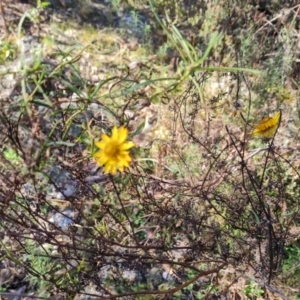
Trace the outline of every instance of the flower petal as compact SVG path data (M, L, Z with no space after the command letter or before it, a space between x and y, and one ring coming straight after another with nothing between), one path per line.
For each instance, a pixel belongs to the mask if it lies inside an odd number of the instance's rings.
M128 136L128 129L123 126L122 125L119 129L119 141L120 143L124 143L126 140Z
M118 140L119 138L118 130L116 126L114 126L112 131L112 135L111 139L114 140Z
M267 117L260 121L258 125L255 128L252 133L253 136L261 136L267 138L272 138L274 135L276 131L280 120L281 114L281 112L279 111L272 117Z
M123 151L130 149L135 146L135 143L131 141L130 142L122 143L124 144L120 145L120 150Z
M112 139L105 134L102 134L101 137L104 143L107 143Z
M99 149L103 149L105 147L106 143L102 141L97 141L99 142L95 142L95 144Z

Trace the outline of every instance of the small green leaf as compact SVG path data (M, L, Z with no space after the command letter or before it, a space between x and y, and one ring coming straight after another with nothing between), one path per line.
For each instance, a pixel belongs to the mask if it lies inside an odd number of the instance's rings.
M37 105L45 107L50 108L53 106L51 105L50 105L47 103L37 100L34 100L31 102Z
M141 123L138 127L130 136L132 138L140 133L145 126L145 122Z

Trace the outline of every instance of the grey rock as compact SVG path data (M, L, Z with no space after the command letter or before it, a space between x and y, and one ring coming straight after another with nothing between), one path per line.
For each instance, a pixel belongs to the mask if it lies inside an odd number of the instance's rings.
M50 182L48 186L47 187L47 193L46 198L49 199L55 198L56 199L63 200L69 197L73 197L77 195L79 192L80 183L75 179L71 173L59 166L53 166L48 173L50 178Z
M67 209L60 212L57 212L49 218L49 222L50 222L61 228L63 230L67 230L70 225L74 224L74 218L76 218L76 212L70 209Z

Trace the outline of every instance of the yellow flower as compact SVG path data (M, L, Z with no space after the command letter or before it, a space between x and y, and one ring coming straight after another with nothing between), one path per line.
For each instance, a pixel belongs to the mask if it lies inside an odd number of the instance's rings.
M100 166L104 166L104 173L109 173L115 175L117 171L124 172L124 168L129 166L132 159L129 154L128 150L136 145L132 141L127 142L128 133L128 129L122 126L118 129L114 126L111 137L110 137L105 134L101 136L102 140L95 143L95 144L100 150L94 154L95 160Z
M281 116L281 112L279 111L272 117L266 117L259 122L259 123L252 132L253 136L260 136L264 138L273 138L274 135L277 129Z

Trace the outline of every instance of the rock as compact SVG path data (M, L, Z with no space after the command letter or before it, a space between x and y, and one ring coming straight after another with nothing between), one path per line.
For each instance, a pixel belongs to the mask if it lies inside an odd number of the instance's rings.
M85 287L83 292L78 295L75 296L74 300L92 300L103 299L102 296L107 296L101 290L99 293L98 288L95 284L91 283Z
M138 272L135 270L124 270L122 273L122 278L127 281L130 282L134 283L135 282L138 280L139 276Z
M147 281L149 288L153 289L157 289L159 285L163 282L162 273L161 269L157 268L158 267L154 267L147 273L146 278L147 276Z
M138 39L142 39L146 38L149 33L150 35L150 26L147 17L135 11L131 11L120 15L120 17L118 23L118 27L122 28L123 29L132 36L136 37Z
M76 217L76 212L70 209L67 209L60 212L57 212L49 218L49 222L50 222L61 228L63 230L67 230L70 225L74 224L74 220Z
M49 199L55 198L56 199L63 200L67 198L76 196L79 192L80 184L73 176L71 173L64 169L59 166L53 166L49 172L48 173L51 181L47 188L47 193L46 198Z

